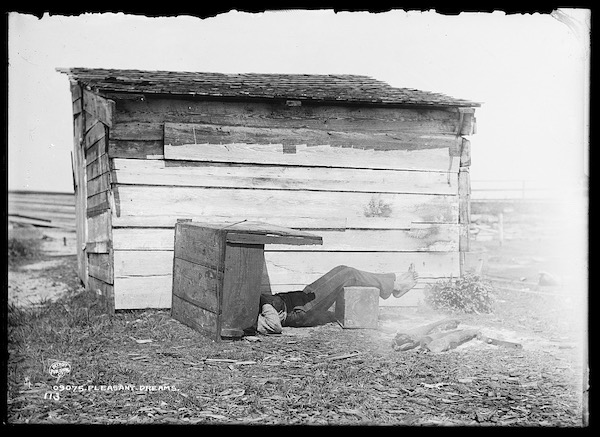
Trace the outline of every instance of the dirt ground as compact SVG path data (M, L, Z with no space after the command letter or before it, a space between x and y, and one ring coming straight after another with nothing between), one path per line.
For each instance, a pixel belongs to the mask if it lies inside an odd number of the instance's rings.
M375 330L345 330L335 323L309 328L285 328L281 335L249 337L238 341L215 342L172 319L168 311L123 311L110 318L98 310L97 297L83 292L75 275L76 260L59 234L46 241L46 252L38 258L9 268L9 307L8 423L65 423L282 424L340 425L345 424L414 426L431 425L579 427L588 422L583 373L587 343L586 288L579 288L564 280L573 275L573 269L564 269L556 250L556 234L536 232L505 239L501 245L495 239L474 239L472 247L486 259L483 273L493 280L496 302L493 314L450 314L435 311L423 305L412 308L381 308L379 328ZM508 349L473 340L447 352L435 354L419 348L400 353L390 346L396 332L451 316L461 320L460 328L475 327L487 336L520 343L521 349ZM558 285L542 287L537 282L540 269L551 272L561 281ZM70 370L59 377L50 374L52 359L67 362ZM523 229L517 219L511 226Z

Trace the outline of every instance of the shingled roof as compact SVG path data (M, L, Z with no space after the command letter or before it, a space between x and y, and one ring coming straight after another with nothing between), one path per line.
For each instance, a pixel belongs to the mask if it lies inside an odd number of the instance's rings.
M93 91L110 93L121 92L237 98L272 99L283 99L325 102L349 102L353 103L428 106L463 107L479 107L480 103L451 97L441 94L409 88L397 88L368 76L358 75L275 74L264 74L254 73L234 74L195 72L152 71L111 69L59 68L59 72L65 73L72 79L90 87Z

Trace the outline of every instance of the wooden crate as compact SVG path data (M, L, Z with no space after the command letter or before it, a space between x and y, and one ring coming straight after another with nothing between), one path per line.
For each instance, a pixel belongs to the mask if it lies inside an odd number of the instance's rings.
M343 289L335 304L335 310L336 318L343 328L377 328L379 311L379 289L375 287L366 287L350 286Z
M244 330L254 325L259 311L259 301L264 264L264 244L323 244L320 236L259 222L225 223L214 224L186 221L179 221L175 226L172 303L171 313L172 317L200 332L219 340L223 337L232 338L243 336Z

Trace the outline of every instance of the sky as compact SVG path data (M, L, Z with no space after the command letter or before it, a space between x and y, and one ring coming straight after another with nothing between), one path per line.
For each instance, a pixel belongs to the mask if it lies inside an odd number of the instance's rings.
M400 10L378 13L323 10L269 11L257 14L234 11L203 19L191 16L157 17L109 13L66 16L44 14L42 18L20 13L9 13L8 51L8 189L17 190L73 192L71 168L72 128L71 98L67 76L54 71L58 67L75 67L247 73L363 74L399 87L414 88L481 102L483 107L476 109L477 133L472 138L471 178L474 184L479 180L532 180L547 184L575 184L588 172L587 155L589 84L589 10L565 9L556 14L463 13L456 15Z

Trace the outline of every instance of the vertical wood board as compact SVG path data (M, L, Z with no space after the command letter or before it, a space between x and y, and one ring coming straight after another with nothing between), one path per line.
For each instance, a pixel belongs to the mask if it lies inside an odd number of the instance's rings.
M226 244L225 265L221 306L222 319L221 328L221 335L229 330L234 331L238 330L242 331L252 326L256 320L259 312L259 302L261 290L261 284L264 262L263 245L238 245Z

